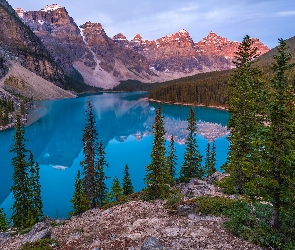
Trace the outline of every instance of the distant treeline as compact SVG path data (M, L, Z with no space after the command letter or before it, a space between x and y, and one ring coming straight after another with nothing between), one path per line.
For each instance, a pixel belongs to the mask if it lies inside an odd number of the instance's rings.
M0 126L1 126L5 125L9 123L9 114L14 111L14 105L12 100L9 100L4 97L0 97Z
M220 71L200 74L167 82L163 86L152 89L149 93L149 98L166 102L175 103L188 103L198 105L202 104L208 106L225 106L228 100L227 93L227 84L229 77L231 71Z
M109 89L109 91L118 91L127 92L144 91L148 91L153 90L151 89L167 84L165 83L143 83L137 80L127 80L125 81L120 81L120 84L116 86L112 89Z
M233 70L227 70L225 71L219 71L206 73L202 73L192 76L182 78L162 83L155 84L149 91L149 98L165 102L176 103L182 103L199 105L202 104L208 106L227 106L228 97L227 88L227 83L230 76L233 72ZM278 54L277 49L275 48L259 57L257 61L253 66L260 66L264 73L263 79L267 82L273 77L272 64L274 55ZM288 48L285 52L295 55L295 36L287 40L287 44ZM295 90L295 68L286 73L289 82L292 82ZM291 62L295 62L295 58L293 55Z

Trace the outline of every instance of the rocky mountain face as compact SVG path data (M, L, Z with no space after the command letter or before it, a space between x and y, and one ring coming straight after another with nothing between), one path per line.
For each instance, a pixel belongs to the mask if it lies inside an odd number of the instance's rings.
M37 11L25 11L21 9L17 9L17 13L22 19L41 40L50 53L58 64L63 68L65 72L70 73L73 69L73 63L78 60L82 59L85 63L91 67L95 66L95 62L92 54L87 47L83 40L78 27L72 18L68 14L65 8L55 4L44 7L46 8Z
M186 30L181 30L175 33L158 39L154 41L144 40L139 33L129 42L124 35L120 33L113 37L113 41L121 47L125 47L133 49L134 51L143 55L148 59L150 68L158 72L163 72L167 73L172 72L178 72L185 73L188 75L204 72L229 69L233 67L232 60L239 44L239 42L234 42L220 36L213 32L210 32L207 37L196 43L192 39ZM254 44L258 49L258 50L262 55L270 49L258 40L260 39L253 38Z
M184 29L153 41L145 40L138 33L130 42L121 32L112 38L108 36L100 23L96 23L88 22L78 27L74 21L69 15L65 8L56 4L52 4L39 11L25 11L21 9L16 9L19 16L34 32L42 41L47 49L54 58L57 63L69 74L76 69L83 77L85 82L90 85L106 88L111 88L117 85L120 80L134 79L143 82L160 82L194 74L204 72L229 69L233 67L232 60L235 52L239 43L231 41L218 35L211 31L209 35L198 42L194 42L189 33ZM262 54L270 50L257 39L254 39L256 45Z
M147 79L154 74L149 70L149 64L147 59L143 56L126 47L117 45L112 39L108 37L100 23L94 23L88 22L80 26L85 42L89 47L96 59L97 63L101 69L109 74L112 78L123 79L140 79L138 78Z
M65 8L55 4L47 6L39 11L25 11L21 9L16 9L18 14L21 18L34 32L42 41L57 63L69 74L73 73L74 68L78 70L83 77L85 82L90 85L108 88L118 84L120 80L135 79L142 79L149 78L150 72L147 59L143 56L126 47L121 47L114 43L112 39L108 37L100 24L88 22L79 27L69 15Z
M226 38L217 35L215 32L211 31L207 36L200 41L196 43L196 45L202 54L202 55L213 56L222 56L228 59L232 60L234 57L238 47L240 43L239 42L231 41ZM253 45L258 48L258 52L259 54L263 54L269 51L269 48L262 43L259 39L255 38L253 38Z
M63 82L63 72L61 69L51 57L49 53L38 37L22 22L16 13L8 3L4 0L0 0L0 53L1 65L5 65L9 63L10 60L16 61L24 67L47 80L54 82L57 84ZM5 71L2 66L0 72L3 77Z

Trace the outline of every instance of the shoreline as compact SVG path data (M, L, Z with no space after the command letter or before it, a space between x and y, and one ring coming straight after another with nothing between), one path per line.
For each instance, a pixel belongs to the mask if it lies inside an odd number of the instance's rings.
M177 102L173 103L164 101L157 100L146 97L146 98L143 99L153 102L168 104L175 105L187 106L204 107L213 108L225 111L229 111L228 110L225 106L214 106L212 105L208 106L203 104L199 104L195 105L196 104L183 103Z

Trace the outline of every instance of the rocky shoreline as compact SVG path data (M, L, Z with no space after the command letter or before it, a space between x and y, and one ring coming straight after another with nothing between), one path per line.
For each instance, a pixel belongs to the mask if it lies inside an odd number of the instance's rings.
M59 250L85 250L115 250L125 249L128 250L169 250L192 249L253 250L263 249L255 245L243 240L229 233L223 228L224 217L205 216L196 213L196 207L192 205L178 205L176 211L171 214L171 210L167 209L164 201L159 200L148 202L137 199L105 209L95 209L89 210L80 216L74 216L64 222L58 221L46 220L37 224L27 234L10 236L9 234L5 233L0 234L0 244L2 250L14 250L18 249L27 242L33 242L42 238L49 238L59 243L52 244L52 249ZM205 181L193 179L187 184L181 184L179 188L186 199L205 195L218 196L224 196L220 189L211 184L224 176L217 172ZM234 199L235 197L227 197Z
M176 102L174 103L162 101L150 98L144 98L147 100L153 102L168 104L176 105L187 106L203 107L214 108L227 111L228 109L224 106L218 106L208 105L210 106L202 104L194 105L196 104L182 103Z

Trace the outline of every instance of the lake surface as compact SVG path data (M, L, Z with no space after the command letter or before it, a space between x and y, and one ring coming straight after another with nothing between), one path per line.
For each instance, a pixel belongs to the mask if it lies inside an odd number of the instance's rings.
M95 95L69 99L39 102L36 109L30 113L30 122L26 127L27 149L31 149L34 155L34 159L40 164L40 178L42 189L42 196L44 207L44 214L53 217L66 218L71 208L70 201L73 195L75 179L77 172L81 168L79 164L83 158L82 145L82 135L84 127L84 114L86 107L86 103L88 99L93 103L97 124L97 131L106 148L106 158L110 167L105 170L106 175L110 177L106 182L109 188L115 175L122 181L124 166L128 164L135 191L141 190L144 186L145 168L150 162L150 155L153 140L152 127L158 103L150 102L145 99L147 93L104 93ZM229 143L226 137L226 127L229 117L228 112L216 109L203 107L195 107L199 128L197 138L200 152L204 157L207 143L215 139L218 170L226 160ZM9 151L13 141L14 129L0 132L0 203L9 217L11 213L12 199L10 189L12 182L11 178L13 170L11 163L12 155ZM184 143L187 133L186 128L187 124L186 120L189 110L188 106L162 104L162 109L165 120L166 137L174 136L178 159L178 171L183 160Z

